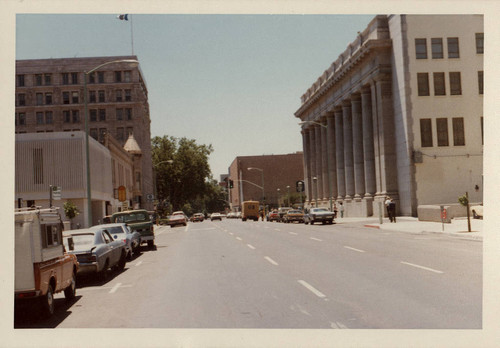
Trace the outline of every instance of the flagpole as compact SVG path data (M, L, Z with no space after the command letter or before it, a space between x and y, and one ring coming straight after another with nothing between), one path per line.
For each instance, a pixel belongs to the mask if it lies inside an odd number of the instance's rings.
M133 24L132 15L130 15L131 27L131 41L132 51L132 55L134 55L134 50L133 35Z

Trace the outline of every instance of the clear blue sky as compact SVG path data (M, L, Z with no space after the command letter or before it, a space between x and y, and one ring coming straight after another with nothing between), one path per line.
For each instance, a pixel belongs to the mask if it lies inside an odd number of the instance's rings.
M148 86L152 136L168 135L193 139L199 144L212 144L214 151L210 158L210 165L215 179L225 172L236 156L291 153L302 150L302 140L295 112L300 106L300 97L356 37L357 31L363 31L374 15L132 15L132 21L120 21L115 14L82 14L78 15L18 14L16 18L16 59L52 58L127 55L131 54L131 24L133 28L134 53L138 58Z

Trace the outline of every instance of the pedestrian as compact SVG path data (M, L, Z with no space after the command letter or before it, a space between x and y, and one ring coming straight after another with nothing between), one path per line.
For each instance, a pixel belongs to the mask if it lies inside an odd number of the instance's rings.
M339 205L340 205L339 209L340 213L340 217L343 218L344 214L344 207L342 202L340 202Z
M393 220L393 218L390 204L391 202L391 198L388 196L386 196L385 204L387 212L387 214L389 218L390 222L394 221Z
M396 204L392 198L391 199L389 205L389 210L390 208L392 218L392 222L396 223Z
M336 220L338 211L336 203L334 203L333 210L334 216L334 220L335 218Z

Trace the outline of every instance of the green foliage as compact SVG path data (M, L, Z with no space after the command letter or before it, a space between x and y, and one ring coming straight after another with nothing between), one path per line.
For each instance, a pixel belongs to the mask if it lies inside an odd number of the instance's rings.
M463 206L468 206L466 205L470 202L468 202L468 197L465 195L458 197L458 202Z
M78 209L74 203L70 201L66 201L63 206L64 212L66 217L71 220L75 217L80 213Z

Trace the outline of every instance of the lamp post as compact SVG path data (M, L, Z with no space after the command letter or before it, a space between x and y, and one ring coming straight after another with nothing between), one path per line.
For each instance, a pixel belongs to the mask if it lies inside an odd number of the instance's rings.
M277 192L278 201L278 205L279 209L281 207L280 198L280 190L278 187Z
M333 213L332 189L331 177L330 158L329 160L330 155L328 149L328 145L327 147L327 159L328 177L329 197L330 209ZM304 125L310 123L311 123L315 124L324 128L326 128L326 134L327 140L329 137L329 133L328 126L318 122L314 121L303 121L298 124L300 125ZM316 207L317 205L317 199L318 193L317 191L316 198ZM316 176L313 180L315 179L317 180Z
M127 63L138 64L139 62L134 59L123 59L121 60L115 60L111 61L101 64L94 68L84 73L84 102L85 124L85 143L86 165L86 175L87 193L88 227L92 227L92 213L91 190L90 170L89 149L89 127L88 112L87 79L88 75L99 69L104 66L115 63Z
M247 170L257 170L261 172L262 182L262 199L263 203L264 217L266 212L265 203L265 199L264 182L263 169L254 167L248 167Z
M314 183L314 187L316 187L316 193L315 197L316 196L315 200L316 204L316 207L318 207L318 196L317 181L317 177L313 177L312 179Z
M292 206L290 204L290 187L288 184L287 189L288 205L288 207Z

